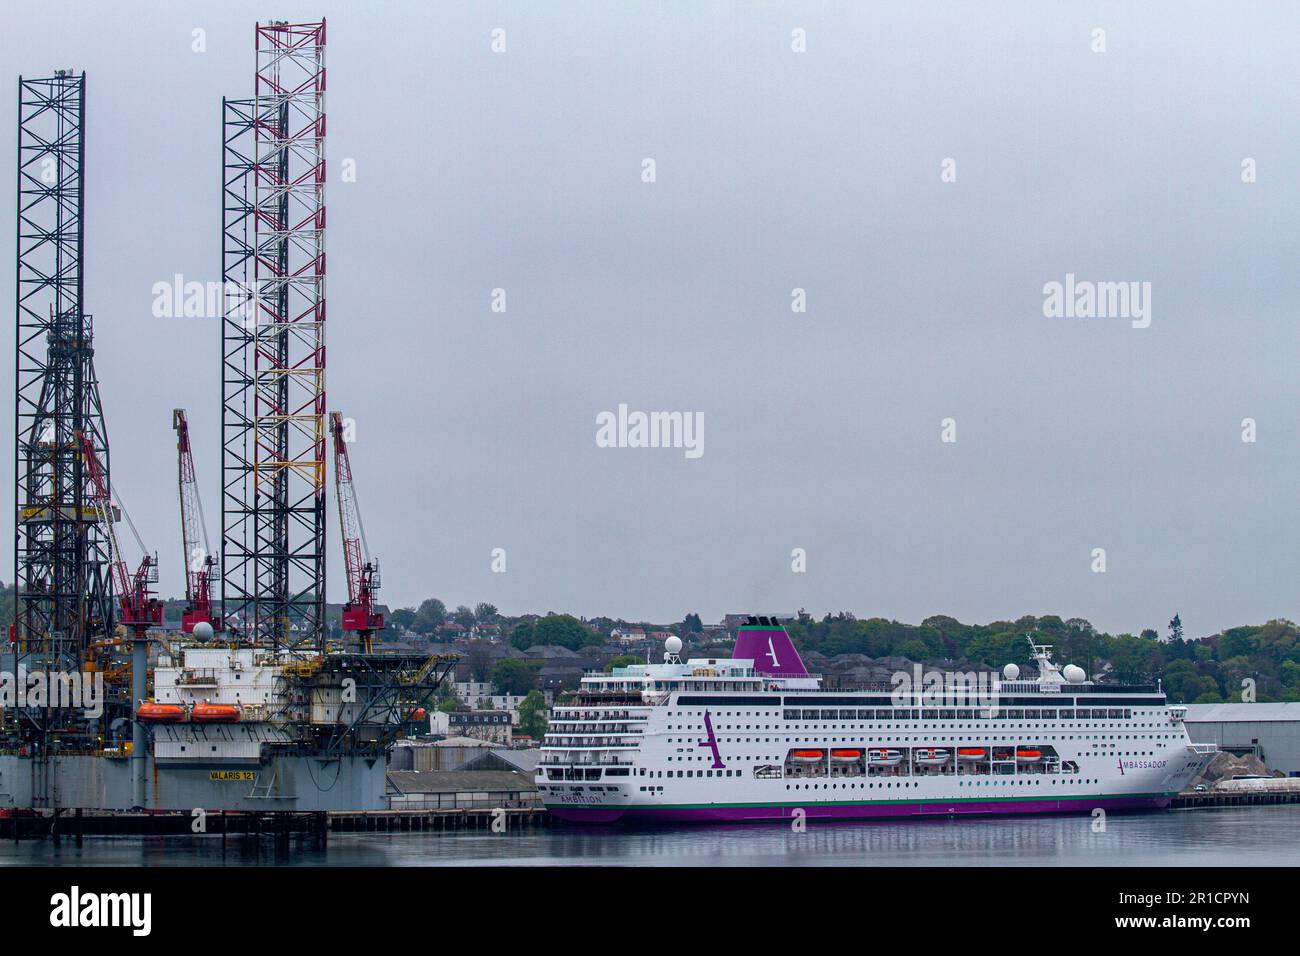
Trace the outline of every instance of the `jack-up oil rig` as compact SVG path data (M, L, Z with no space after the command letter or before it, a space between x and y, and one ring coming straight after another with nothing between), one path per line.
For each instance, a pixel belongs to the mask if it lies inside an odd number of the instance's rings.
M142 556L133 572L118 541L117 524L130 522L112 485L108 434L94 364L94 334L83 282L86 77L66 69L42 79L18 78L18 138L15 613L0 661L0 813L86 809L308 811L382 809L387 751L398 737L424 725L426 706L456 659L376 651L378 567L365 553L342 417L326 413L325 23L257 25L254 96L222 101L221 529L218 555L208 545L185 411L174 411L187 605L178 630L164 628L163 603L152 593L159 561L135 536ZM329 639L325 616L327 423L332 439L348 596L340 638Z

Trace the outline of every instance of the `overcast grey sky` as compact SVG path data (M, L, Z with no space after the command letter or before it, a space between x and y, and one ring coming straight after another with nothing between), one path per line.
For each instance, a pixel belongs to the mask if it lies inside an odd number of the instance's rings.
M251 95L255 20L328 18L329 404L358 421L352 460L371 549L382 560L386 604L495 602L505 613L554 610L666 621L697 613L847 610L915 622L938 612L977 622L1032 613L1083 617L1110 631L1160 627L1179 611L1191 637L1297 612L1300 446L1297 328L1300 215L1300 4L1278 3L674 3L41 3L9 8L0 55L8 80L69 67L88 71L87 288L117 487L147 543L161 554L165 595L182 591L171 408L188 408L211 533L218 534L219 335L216 320L153 318L151 286L162 279L219 280L220 97ZM1045 318L1043 286L1070 273L1082 280L1151 282L1151 326L1138 330L1124 318ZM702 413L705 451L597 448L596 415L619 407ZM0 241L0 294L13 303L13 173L9 168ZM344 596L332 493L330 498L330 599ZM15 155L13 85L0 121L0 157ZM12 502L12 433L6 432L0 495ZM489 311L495 287L507 289L507 313ZM806 549L807 573L792 573L791 549ZM791 312L791 289L806 289L807 312ZM491 550L506 550L507 573L491 573ZM357 182L340 182L343 159L356 159ZM507 52L491 52L492 29L506 30ZM956 443L941 442L942 419L956 420ZM191 52L193 29L206 29L206 53ZM0 414L12 423L12 385L5 386ZM1258 441L1241 441L1245 417L1257 421ZM1106 573L1093 573L1093 548L1106 549ZM956 160L956 182L940 181L944 158ZM1243 159L1255 160L1257 182L1242 183ZM656 160L656 182L641 181L644 158ZM806 30L806 53L791 50L794 29ZM12 311L0 344L12 356Z

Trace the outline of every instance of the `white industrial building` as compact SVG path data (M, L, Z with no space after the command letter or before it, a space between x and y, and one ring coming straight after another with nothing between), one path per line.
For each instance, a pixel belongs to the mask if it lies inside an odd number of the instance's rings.
M1214 743L1221 749L1236 754L1255 753L1272 770L1282 771L1289 776L1300 776L1300 702L1281 702L1275 703L1221 704L1188 704L1185 724L1191 740L1197 743Z

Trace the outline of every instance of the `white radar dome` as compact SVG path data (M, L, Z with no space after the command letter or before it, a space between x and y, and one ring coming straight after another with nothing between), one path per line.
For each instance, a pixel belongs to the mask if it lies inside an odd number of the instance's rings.
M671 636L665 640L664 646L666 651L671 654L676 654L681 651L683 645L681 639L676 636Z
M194 625L192 633L193 637L199 641L206 642L212 639L214 634L212 625L208 622L204 621L200 621Z
M1020 675L1020 669L1016 663L1009 663L1003 668L1003 678L1009 681L1015 681Z
M1068 664L1063 669L1063 675L1068 682L1074 684L1083 683L1086 679L1086 673L1083 668L1073 664Z

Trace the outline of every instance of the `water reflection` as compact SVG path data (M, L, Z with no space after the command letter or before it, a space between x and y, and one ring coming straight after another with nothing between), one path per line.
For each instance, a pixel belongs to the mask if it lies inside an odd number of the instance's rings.
M1300 863L1300 807L1280 807L1109 816L1102 831L1089 816L837 824L811 822L802 834L782 826L746 825L631 830L561 827L496 835L484 832L331 834L326 850L296 840L285 853L270 841L218 836L175 838L97 837L38 842L0 841L0 865L333 865L413 866L426 865L651 865L680 866L783 865L897 866L908 865L1294 865Z

